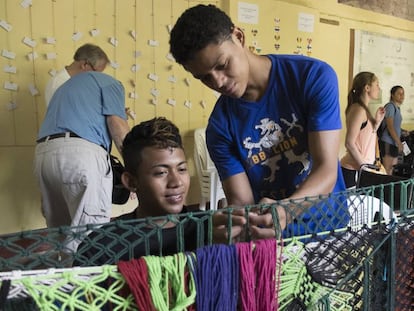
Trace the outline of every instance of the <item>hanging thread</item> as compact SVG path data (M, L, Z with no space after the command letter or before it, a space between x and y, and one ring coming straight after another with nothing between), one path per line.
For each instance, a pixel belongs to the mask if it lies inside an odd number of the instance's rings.
M239 286L238 282L239 268L237 257L237 251L235 245L231 245L215 244L216 245L207 246L196 250L197 264L194 271L196 284L196 304L197 310L213 311L214 310L227 310L232 311L237 309L238 292Z
M150 291L148 287L148 272L146 263L142 257L138 259L133 259L129 261L119 261L117 265L119 271L125 279L135 299L136 305L137 303L138 310L145 310L154 311L156 310L152 302Z
M240 268L240 286L239 305L241 310L248 311L256 311L256 306L255 287L256 279L253 258L253 242L240 242L236 244Z
M184 253L179 253L174 255L162 257L152 256L147 256L143 257L147 264L151 296L156 310L161 311L174 310L176 311L185 309L193 304L194 304L196 295L194 281L194 279L190 278L190 283L188 287L190 295L186 296L185 273L187 258Z
M255 241L255 248L253 255L254 268L256 273L256 310L259 311L276 310L275 288L276 274L276 239L268 239L266 240L259 240Z

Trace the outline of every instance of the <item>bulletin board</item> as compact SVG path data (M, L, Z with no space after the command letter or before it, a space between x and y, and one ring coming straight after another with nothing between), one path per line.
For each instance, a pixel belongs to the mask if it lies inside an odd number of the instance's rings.
M370 71L374 73L378 76L382 92L379 100L369 104L371 111L375 111L380 105L384 105L389 101L390 89L395 85L400 85L404 87L405 93L405 99L401 108L401 112L403 116L403 123L414 123L414 111L413 107L414 97L414 41L401 38L392 37L377 33L359 30L351 30L351 62L350 78L361 71Z

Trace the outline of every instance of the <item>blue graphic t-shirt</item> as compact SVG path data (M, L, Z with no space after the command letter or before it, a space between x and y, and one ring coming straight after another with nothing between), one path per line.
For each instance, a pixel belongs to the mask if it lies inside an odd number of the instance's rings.
M224 96L219 98L210 117L206 134L209 151L222 180L239 173L247 172L256 203L263 197L268 197L279 200L290 196L309 174L312 167L312 161L309 152L308 132L317 131L336 130L341 128L337 75L328 64L318 60L298 55L268 55L272 62L271 74L267 90L259 102L249 102ZM338 160L338 179L333 192L345 190L342 174Z

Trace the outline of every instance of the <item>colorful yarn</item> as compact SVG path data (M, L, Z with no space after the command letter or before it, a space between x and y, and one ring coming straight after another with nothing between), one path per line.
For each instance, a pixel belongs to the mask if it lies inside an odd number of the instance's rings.
M256 273L256 310L276 310L275 288L276 274L276 239L268 239L266 240L259 240L255 241L255 248L253 255L254 268Z
M236 244L236 246L240 268L240 286L239 305L241 310L250 311L256 311L256 299L255 292L256 282L256 278L253 259L253 242L240 242Z
M143 258L138 259L133 259L129 261L122 261L118 262L118 269L125 279L135 299L136 305L137 303L138 310L145 310L154 311L156 310L152 302L150 291L148 287L148 272L147 268L146 263Z
M186 255L183 253L179 253L172 256L161 257L151 256L147 256L143 257L147 265L149 278L151 297L157 311L172 310L183 310L194 304L196 295L194 281L191 277L190 279L190 283L188 287L189 295L186 295L185 274L185 270L187 259Z
M276 243L277 246L276 251L276 258L277 256L276 265L276 273L275 278L276 276L275 283L275 310L279 310L279 293L281 286L282 267L283 263L283 242L284 241L280 240L279 243L280 244Z
M239 267L237 257L237 253L235 245L229 245L217 244L197 249L196 252L197 264L194 271L195 273L196 293L197 291L196 302L197 310L213 311L214 310L227 310L232 311L237 309L237 305L239 285L238 281L239 277Z
M281 257L280 250L278 255L277 241L273 239L269 240L258 240L253 244L252 242L246 243L238 243L236 244L240 266L240 290L239 309L247 311L272 310L278 310L278 297L277 292L280 282Z

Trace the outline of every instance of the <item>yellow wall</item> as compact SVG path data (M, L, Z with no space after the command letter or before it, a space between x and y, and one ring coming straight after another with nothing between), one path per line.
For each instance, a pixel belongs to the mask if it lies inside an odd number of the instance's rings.
M184 136L185 146L190 163L192 187L188 201L189 205L198 202L199 191L192 160L193 150L192 134L195 128L205 126L217 95L197 82L179 66L167 58L169 34L168 30L182 11L191 6L208 1L164 0L35 0L29 8L23 5L26 1L0 0L0 69L1 86L0 91L0 211L3 216L0 220L0 233L4 233L46 226L40 212L40 196L31 170L36 136L45 113L43 92L51 70L58 70L71 62L74 51L81 45L88 42L100 45L107 53L113 63L105 72L117 78L124 84L126 92L126 106L135 111L137 118L129 121L131 126L154 116L166 116L179 126ZM342 112L346 104L349 69L349 34L351 28L377 32L392 36L414 40L414 23L408 21L339 4L334 0L298 0L282 1L262 0L248 1L249 4L257 4L259 9L259 25L238 23L238 1L234 0L209 1L229 11L235 23L240 25L246 32L248 44L262 53L298 53L307 54L307 39L312 38L310 56L322 59L331 64L338 73ZM301 12L314 16L313 32L309 33L298 30L298 16ZM5 84L15 83L18 87L17 91L5 89ZM319 22L320 18L336 21L339 26ZM35 46L31 47L22 42L25 37L36 42ZM7 66L16 67L16 74L4 71ZM46 44L46 38L56 38L56 44ZM159 78L155 82L147 77L153 73ZM31 83L39 93L35 95L29 88ZM119 42L116 46L109 41L113 37ZM175 100L175 107L167 103L169 99ZM96 37L91 34L93 29L100 31ZM123 211L123 207L116 207L115 214ZM159 44L154 47L149 44L150 39ZM133 64L139 68L135 73L131 69ZM82 33L81 39L76 39L75 33ZM6 54L14 54L15 58L6 58ZM278 42L281 47L276 51L274 46ZM192 103L190 108L184 105L186 101ZM136 39L131 35L131 31L136 31ZM279 26L280 30L276 35L275 26ZM34 51L38 58L30 58ZM168 81L175 76L175 84ZM136 93L136 98L130 97L130 93ZM155 89L159 96L151 95Z

